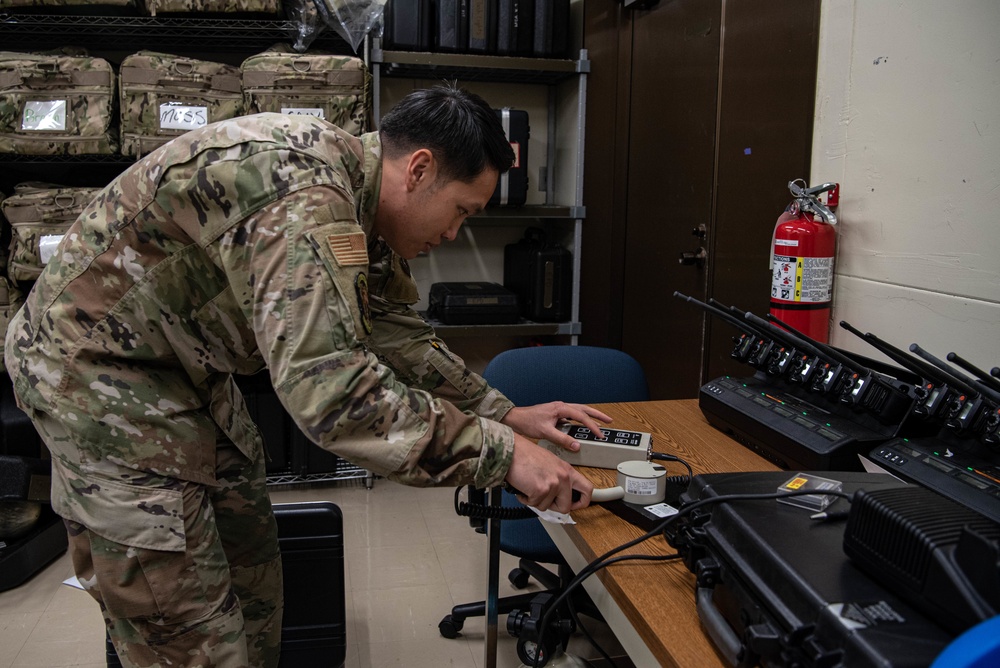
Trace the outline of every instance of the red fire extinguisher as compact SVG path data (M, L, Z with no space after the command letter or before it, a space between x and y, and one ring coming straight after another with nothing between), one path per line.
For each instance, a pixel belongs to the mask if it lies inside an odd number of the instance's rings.
M788 183L793 200L778 219L773 234L771 263L772 277L770 313L787 325L817 341L828 343L829 334L836 239L835 228L837 218L833 211L839 200L839 184L826 183L810 188L800 179ZM828 191L826 205L817 196Z

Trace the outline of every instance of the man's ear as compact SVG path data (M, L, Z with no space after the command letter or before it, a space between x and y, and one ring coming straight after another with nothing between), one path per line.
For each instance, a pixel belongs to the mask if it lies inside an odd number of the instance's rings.
M437 164L434 156L431 150L426 148L421 148L412 152L407 161L406 167L405 180L407 191L412 191L421 186L425 186L433 183L436 178Z

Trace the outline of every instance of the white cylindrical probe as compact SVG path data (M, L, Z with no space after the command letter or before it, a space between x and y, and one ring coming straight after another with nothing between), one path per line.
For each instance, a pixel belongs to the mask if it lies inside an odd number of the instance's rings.
M626 502L641 505L648 505L661 502L665 499L666 483L666 469L662 465L644 461L624 461L617 466L617 486L611 488L595 489L592 494L591 501L598 503L622 499Z

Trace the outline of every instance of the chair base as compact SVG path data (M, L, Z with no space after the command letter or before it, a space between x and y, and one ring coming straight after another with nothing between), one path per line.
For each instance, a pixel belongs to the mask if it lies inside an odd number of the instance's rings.
M560 565L558 576L536 562L520 558L518 568L512 570L508 577L515 588L523 588L527 583L528 575L537 579L544 589L500 598L497 602L497 615L505 615L515 610L527 610L535 597L546 592L558 595L574 576L568 566ZM450 614L443 617L439 624L439 632L443 637L451 639L459 637L465 621L471 617L484 617L486 613L486 601L479 601L457 605L453 608ZM599 611L582 588L578 588L571 597L576 612L600 621L604 621Z

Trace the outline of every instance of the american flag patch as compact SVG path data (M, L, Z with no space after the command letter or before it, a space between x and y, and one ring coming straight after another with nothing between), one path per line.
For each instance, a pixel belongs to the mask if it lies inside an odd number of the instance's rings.
M330 248L338 263L342 266L368 265L369 261L367 252L365 236L362 232L330 235L326 238Z

